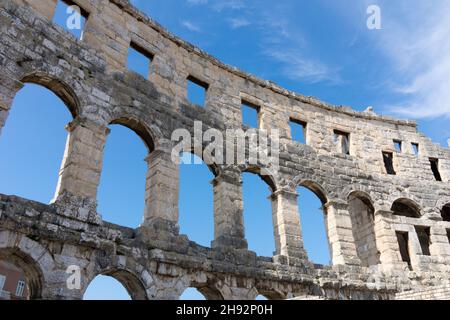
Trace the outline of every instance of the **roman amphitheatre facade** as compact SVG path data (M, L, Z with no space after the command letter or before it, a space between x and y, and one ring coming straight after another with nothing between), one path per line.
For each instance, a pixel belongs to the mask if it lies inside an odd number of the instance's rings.
M81 299L88 285L97 275L109 275L121 282L134 299L178 299L187 288L196 288L208 299L254 299L258 294L273 299L307 298L336 299L429 299L450 298L450 150L437 145L417 130L416 123L378 115L371 110L358 112L346 107L333 106L287 90L222 63L201 50L174 36L135 8L126 0L73 0L87 18L82 41L77 39L52 22L57 0L0 0L0 130L4 126L15 96L26 83L40 84L64 100L74 119L67 126L68 138L54 199L49 205L10 195L0 195L0 259L15 263L24 270L32 299ZM258 108L260 129L280 131L280 167L265 165L209 165L214 175L214 240L210 248L200 246L178 232L178 166L171 161L172 132L182 127L193 133L195 121L201 121L205 129L224 130L242 128L241 105L244 101ZM103 221L96 209L97 190L102 170L102 157L110 123L123 125L138 133L148 148L148 170L143 223L138 229L130 229ZM248 250L244 227L241 176L244 171L260 175L272 191L273 225L276 251L272 257L260 257ZM304 249L296 189L299 185L311 190L322 200L332 261L330 266L313 265ZM126 69L127 53L131 45L152 59L148 80ZM187 79L200 83L207 90L205 107L190 104L187 98ZM290 121L301 123L305 128L306 144L291 140ZM67 283L71 266L79 266L81 274L80 288L71 288Z

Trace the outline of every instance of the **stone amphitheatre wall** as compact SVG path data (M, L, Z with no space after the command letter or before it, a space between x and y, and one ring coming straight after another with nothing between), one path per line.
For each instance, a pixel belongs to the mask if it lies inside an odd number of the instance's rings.
M334 106L291 92L225 64L171 34L123 0L73 0L88 16L82 40L77 39L52 22L57 0L0 0L0 130L4 126L15 95L27 83L41 84L63 99L74 118L68 126L68 140L54 199L49 206L13 196L0 196L0 258L12 260L23 268L28 276L32 298L80 299L92 279L99 274L111 275L120 281L135 299L177 299L188 286L198 288L208 299L253 299L260 293L274 300L299 296L321 296L332 299L394 299L396 293L413 288L429 289L449 283L450 259L450 150L437 145L418 131L415 123L377 115L373 111L357 112L348 107ZM194 132L194 121L202 121L205 129L242 128L241 105L243 101L258 107L259 129L280 130L280 167L245 165L210 165L213 172L215 238L210 248L200 247L178 233L178 166L171 161L171 133L180 127ZM110 123L123 125L138 133L148 148L148 170L143 224L136 231L104 222L96 209L97 190L102 169L102 158ZM241 175L244 171L260 174L272 190L274 232L276 251L273 257L260 257L248 250L243 223L242 188ZM299 185L313 190L323 203L333 266L314 266L309 260L303 246L296 191ZM132 44L153 59L147 79L126 69L128 49ZM193 78L207 87L205 107L191 105L187 98L187 79ZM83 276L80 290L69 290L65 284L69 265L79 265ZM306 145L291 140L290 120L306 124ZM338 148L334 132L345 133L349 140L349 154ZM391 154L396 175L387 174L382 152ZM429 159L437 160L442 182L436 180ZM394 140L402 141L402 152L395 151ZM413 143L419 146L419 154L414 154Z

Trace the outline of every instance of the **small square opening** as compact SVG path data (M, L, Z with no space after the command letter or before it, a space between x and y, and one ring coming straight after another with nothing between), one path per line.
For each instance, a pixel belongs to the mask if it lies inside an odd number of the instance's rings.
M204 107L206 103L206 93L209 87L207 83L200 80L192 76L187 77L188 85L188 101L192 104L198 105L199 106Z
M334 141L336 145L337 151L339 153L350 155L350 135L349 133L337 130L334 130Z
M128 69L137 73L141 75L147 79L149 78L150 68L151 63L154 59L154 55L140 46L133 42L131 42L128 52L128 56L127 65Z
M394 148L397 153L401 153L402 151L402 141L398 140L394 140L393 143L394 141Z
M247 126L251 128L259 128L259 113L260 107L257 106L251 103L244 101L242 101L241 105L243 125Z
M413 154L416 156L420 155L419 154L419 144L417 143L413 143L411 144L412 146Z
M387 174L392 175L396 175L396 171L394 170L393 159L393 153L391 152L383 152L383 158L385 169Z
M436 181L442 181L442 178L439 169L439 160L434 158L430 158L431 169L435 178Z
M412 270L411 261L409 251L409 234L406 232L396 232L397 239L402 260L402 261L407 263L410 270Z
M77 39L82 40L83 38L83 34L87 19L88 19L89 13L74 2L69 0L58 0L53 21L55 23L62 27L67 31L76 37Z
M307 123L303 121L294 119L291 119L290 122L291 134L292 140L293 140L302 144L306 144L306 135Z
M423 255L430 256L430 228L422 227L415 227L417 235L419 240Z

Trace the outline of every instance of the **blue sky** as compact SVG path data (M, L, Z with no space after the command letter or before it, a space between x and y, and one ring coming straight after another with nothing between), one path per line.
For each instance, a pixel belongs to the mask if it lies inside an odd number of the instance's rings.
M205 50L225 62L307 96L315 96L324 101L339 105L347 105L361 111L372 105L377 113L418 120L420 130L445 147L450 136L449 116L450 112L450 20L445 17L450 10L449 1L401 0L394 1L332 0L305 1L293 0L268 1L256 0L134 0L137 6L172 32ZM33 85L28 85L17 95L10 115L0 137L0 150L8 150L0 158L0 193L13 194L48 203L53 197L67 134L64 127L71 119L71 115L60 100L43 88ZM104 164L98 198L98 209L105 220L130 227L136 227L141 223L144 207L145 177L147 166L144 160L147 151L140 139L131 131L120 126L113 126L105 149ZM180 231L201 245L209 246L213 238L212 174L206 166L182 165L180 178ZM243 181L246 235L250 249L263 256L271 256L274 250L273 230L268 186L256 176L245 173ZM306 249L314 262L328 264L329 257L320 202L310 191L299 189L299 205ZM85 297L91 299L128 298L120 284L108 277L99 277L91 284ZM368 30L366 9L371 3L381 7L382 30ZM147 67L133 55L129 61L130 68L137 69L145 76ZM189 290L182 298L200 298L199 294ZM63 21L64 10L58 9L56 22Z

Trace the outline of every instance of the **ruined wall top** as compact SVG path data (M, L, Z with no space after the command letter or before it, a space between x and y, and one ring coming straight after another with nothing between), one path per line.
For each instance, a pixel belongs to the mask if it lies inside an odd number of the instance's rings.
M355 110L349 106L337 106L320 100L315 97L309 97L293 91L288 90L271 81L262 79L236 67L224 63L207 52L173 34L154 20L130 3L130 0L108 0L115 4L124 11L128 13L138 21L141 21L155 30L163 36L194 55L197 55L203 59L205 59L214 65L224 70L244 79L252 82L259 86L270 90L277 94L283 95L290 98L331 111L342 113L353 117L362 118L368 120L374 120L383 121L405 126L417 127L416 121L410 120L396 119L392 117L380 115L370 112L360 112Z

